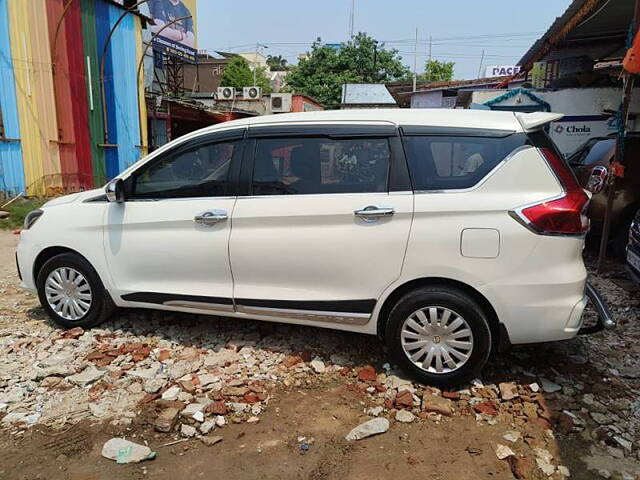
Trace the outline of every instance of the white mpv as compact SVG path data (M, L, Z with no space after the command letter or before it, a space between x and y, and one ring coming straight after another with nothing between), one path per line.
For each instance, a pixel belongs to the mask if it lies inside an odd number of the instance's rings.
M571 339L581 330L587 275L582 258L584 236L589 224L585 212L589 200L544 132L544 125L562 115L547 113L520 114L472 110L401 110L334 111L264 116L220 124L180 137L140 160L100 190L77 193L52 200L28 215L16 254L24 287L37 293L44 309L59 325L91 327L106 319L116 307L146 308L301 324L378 335L385 343L394 362L424 382L443 385L460 383L476 375L498 345Z

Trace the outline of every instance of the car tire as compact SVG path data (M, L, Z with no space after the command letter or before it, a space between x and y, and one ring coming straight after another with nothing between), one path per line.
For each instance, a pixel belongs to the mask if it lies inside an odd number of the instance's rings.
M392 359L404 370L423 383L436 386L456 386L475 378L485 365L491 352L492 337L486 313L474 299L463 291L446 286L430 286L417 289L407 294L398 301L391 311L385 331L385 342Z
M51 258L42 267L38 273L36 283L39 300L43 308L55 323L65 328L71 328L75 327L90 328L97 325L109 317L116 309L108 293L105 289L97 273L87 260L75 253L64 253Z

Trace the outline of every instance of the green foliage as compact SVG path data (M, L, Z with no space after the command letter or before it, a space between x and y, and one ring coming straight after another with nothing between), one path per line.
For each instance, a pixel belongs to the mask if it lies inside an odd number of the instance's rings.
M340 105L343 83L384 83L404 78L409 74L409 70L403 65L397 50L393 49L387 49L365 33L360 33L347 42L341 44L339 50L322 44L319 38L314 43L306 58L301 59L297 65L291 67L286 79L288 87L293 92L310 96L328 108L336 108Z
M225 68L223 72L220 85L223 86L235 87L237 89L241 89L244 87L253 86L254 79L254 75L246 59L240 56L237 56L232 58ZM263 93L268 94L271 92L270 83L266 75L266 67L258 67L256 73L256 86L262 87Z
M425 72L417 77L420 82L443 82L450 81L453 79L455 63L435 60L428 60L425 65Z
M284 71L288 70L288 61L280 55L276 56L268 55L267 59L266 61L269 67L272 72L280 71Z
M46 201L37 199L28 199L20 198L2 209L10 213L9 218L0 219L0 229L9 229L13 230L22 228L24 221L24 219L28 213L40 207ZM0 199L0 206L5 202Z

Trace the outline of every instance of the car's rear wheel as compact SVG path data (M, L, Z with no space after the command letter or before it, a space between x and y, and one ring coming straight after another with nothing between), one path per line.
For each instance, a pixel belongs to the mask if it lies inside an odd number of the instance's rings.
M114 306L109 296L92 266L81 256L74 253L64 253L51 258L42 267L38 273L36 282L40 303L51 318L58 324L66 328L80 326L84 328L91 328L104 320L114 311Z
M402 297L391 311L385 334L388 349L394 360L406 371L424 383L440 386L458 385L475 377L485 365L490 354L492 342L491 332L485 312L474 299L462 291L444 286L431 286L415 290Z

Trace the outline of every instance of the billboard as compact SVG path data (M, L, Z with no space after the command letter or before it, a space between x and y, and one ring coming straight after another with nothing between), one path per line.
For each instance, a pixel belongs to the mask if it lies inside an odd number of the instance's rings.
M180 58L188 62L195 63L197 51L197 17L196 0L150 0L139 7L142 13L153 19L153 25L149 25L149 29L154 36L152 44L153 50L158 54Z
M516 75L520 70L520 66L514 65L501 65L497 66L486 66L485 77L511 76Z

